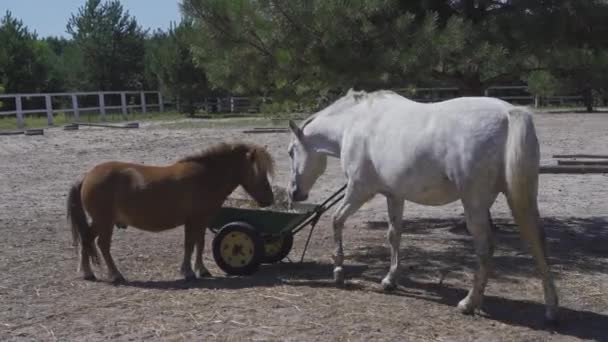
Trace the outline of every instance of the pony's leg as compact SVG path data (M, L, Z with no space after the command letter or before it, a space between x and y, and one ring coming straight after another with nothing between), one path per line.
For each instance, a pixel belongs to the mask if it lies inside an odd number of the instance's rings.
M537 208L527 208L526 213L521 207L519 213L515 212L513 207L510 203L516 222L520 228L520 234L523 240L525 240L529 246L530 251L534 258L539 272L542 278L545 302L546 306L545 317L548 321L553 321L557 319L558 299L556 288L550 268L548 264L546 252L546 239L544 229L540 223L539 213Z
M81 243L80 250L80 264L79 268L85 280L93 281L97 279L96 278L93 271L92 272L91 263L91 257L88 252L86 247L85 249L84 244L85 243Z
M387 202L389 221L389 226L387 234L387 239L390 244L391 256L391 265L388 273L384 278L381 283L385 291L386 290L393 290L396 286L396 275L399 269L400 255L399 250L402 231L402 220L404 203L404 199L397 199L387 195Z
M117 268L112 257L110 252L112 235L113 234L114 224L102 224L94 222L93 221L92 228L98 235L97 244L107 266L108 270L108 275L111 282L115 284L119 284L126 282L124 278Z
M196 276L192 269L191 261L192 255L194 248L195 243L199 238L197 232L197 227L190 223L186 223L185 226L184 255L182 264L180 268L180 272L184 277L186 281L190 281L196 279Z
M473 313L475 309L480 307L482 302L488 276L491 270L492 255L494 250L492 232L488 215L488 207L473 206L464 202L467 227L473 238L475 251L479 264L478 268L474 275L473 285L467 296L459 302L458 309L465 314Z
M349 182L345 196L339 207L336 210L333 217L333 227L335 250L333 258L334 258L334 280L337 285L343 285L344 281L343 259L344 259L342 236L343 227L346 219L360 208L371 196L362 194L354 190L354 188Z
M195 270L197 273L198 277L202 278L203 277L208 277L212 275L206 268L203 263L203 258L202 258L204 250L205 239L206 227L202 226L204 227L200 231L200 236L196 242L195 259Z

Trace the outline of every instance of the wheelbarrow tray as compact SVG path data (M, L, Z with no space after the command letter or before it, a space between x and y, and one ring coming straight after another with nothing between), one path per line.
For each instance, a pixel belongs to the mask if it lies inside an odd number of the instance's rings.
M262 236L268 236L279 235L287 231L291 231L295 228L302 222L314 214L314 210L307 210L308 208L303 206L293 211L286 211L259 209L241 208L236 207L224 206L212 220L209 227L214 232L218 231L225 225L229 223L239 221L248 223L257 229Z

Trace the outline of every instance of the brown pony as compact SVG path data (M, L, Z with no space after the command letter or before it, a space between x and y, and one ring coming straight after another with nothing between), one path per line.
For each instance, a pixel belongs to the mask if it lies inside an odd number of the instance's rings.
M110 279L113 283L120 283L125 281L115 264L110 252L112 234L115 225L128 225L145 231L158 232L185 225L184 257L180 270L187 281L196 278L191 265L191 257L196 243L195 269L200 277L210 275L202 261L205 230L209 221L218 211L227 197L240 185L263 207L271 205L275 200L268 178L273 171L273 159L265 149L257 145L241 143L228 144L223 142L199 154L186 157L169 166L150 166L132 163L112 161L97 165L70 189L67 202L67 213L70 221L75 247L80 243L80 269L85 280L96 280L91 268L90 259L98 263L97 251L94 245L95 239L107 266ZM85 210L92 222L88 223Z

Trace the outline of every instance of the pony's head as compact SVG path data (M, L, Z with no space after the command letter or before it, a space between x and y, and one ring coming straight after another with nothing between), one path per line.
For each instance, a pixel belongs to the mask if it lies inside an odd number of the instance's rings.
M289 188L289 196L292 201L305 201L308 197L310 191L312 187L321 174L325 171L327 163L327 156L314 150L304 134L303 129L297 126L294 122L290 120L289 126L294 136L288 148L288 152L291 160L291 174Z
M240 184L251 197L257 202L259 206L264 207L271 206L274 202L274 195L270 183L269 178L274 172L274 162L272 157L265 148L255 145L246 145L246 150L244 153L244 162L243 164Z

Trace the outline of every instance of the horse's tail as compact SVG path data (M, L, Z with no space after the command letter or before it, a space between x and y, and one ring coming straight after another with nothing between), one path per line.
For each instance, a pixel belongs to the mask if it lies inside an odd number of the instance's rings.
M509 122L508 127L508 134L505 155L505 167L506 195L515 219L519 224L534 223L527 221L534 217L538 217L537 199L540 156L539 144L531 113L521 108L516 108L509 111L508 118Z
M71 186L68 196L67 203L67 216L70 222L71 226L73 242L74 246L77 246L79 242L88 253L94 263L98 264L99 262L97 251L94 244L94 236L86 216L82 203L81 195L82 181L81 180Z

